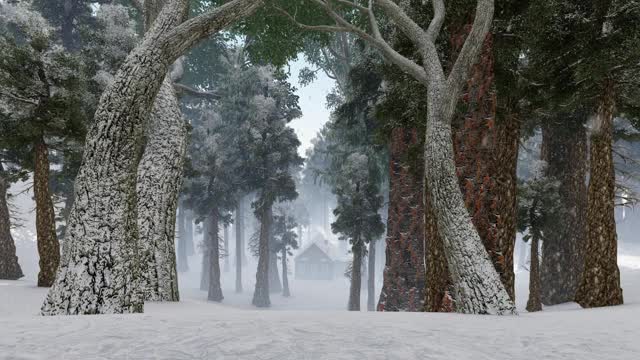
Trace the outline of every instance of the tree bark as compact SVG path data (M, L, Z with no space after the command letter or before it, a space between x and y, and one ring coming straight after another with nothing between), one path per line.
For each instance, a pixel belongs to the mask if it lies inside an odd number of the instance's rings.
M425 273L423 193L422 175L416 175L422 173L422 165L417 166L416 173L412 172L410 164L408 160L411 147L419 144L417 130L398 128L393 130L390 149L390 187L385 254L386 258L383 276L383 284L378 305L378 311L418 311L422 310L424 299Z
M367 311L375 311L375 259L376 253L375 249L376 241L370 241L368 248L368 263L367 294Z
M269 269L270 243L269 245L271 229L272 207L265 205L262 211L260 222L259 255L258 264L256 274L256 283L252 303L256 307L270 307L269 288Z
M144 39L127 58L115 77L114 81L103 94L95 114L94 123L88 133L81 167L75 185L75 203L69 217L68 252L42 308L42 315L131 313L143 311L143 302L139 295L140 277L138 249L136 182L137 165L141 156L141 140L145 122L170 65L189 48L202 39L249 15L263 4L262 0L234 0L186 22L189 0L173 0L166 5L145 35Z
M209 241L210 274L210 278L208 290L208 300L213 301L220 302L224 299L221 288L220 254L219 249L220 249L219 234L219 213L214 209L209 220L210 223L208 227L210 242Z
M587 144L586 133L582 121L572 117L568 119L563 118L548 122L543 127L543 136L542 157L547 163L546 172L547 176L558 181L561 211L565 218L561 227L557 228L548 226L544 230L545 238L542 244L542 260L540 269L542 302L546 305L553 305L573 301L579 284L584 264L582 253L586 239L587 197L586 175L587 169Z
M451 312L455 311L454 304L451 294L452 285L443 241L438 232L437 220L435 216L432 202L429 191L425 187L424 196L425 199L424 204L425 245L426 281L424 311L429 312Z
M211 231L209 228L211 222L205 219L203 223L203 230L202 253L202 263L200 285L200 290L204 291L208 291L210 282L211 256L210 258L211 251L210 249L212 240L210 235Z
M286 297L290 297L290 292L288 278L287 256L287 251L285 247L282 252L282 268L283 290L283 296Z
M224 272L229 272L230 270L229 257L229 228L227 224L225 224L224 227Z
M48 157L48 148L42 136L39 136L34 145L34 193L36 205L36 227L40 269L37 284L40 287L49 287L54 283L56 272L60 262L60 246L57 237L55 227L55 213L49 187L49 177L50 165Z
M18 261L15 244L11 234L11 218L7 202L7 193L9 189L9 183L5 177L4 171L0 163L0 279L5 280L16 280L22 278L24 275Z
M244 225L242 207L242 200L239 200L236 207L235 225L236 247L236 280L235 287L236 293L242 293L243 289L242 282L243 247L242 234Z
M529 312L536 312L542 310L541 295L541 288L539 268L539 257L538 253L539 245L539 235L535 229L533 232L531 239L531 255L530 272L529 295L528 301L525 309Z
M269 252L269 285L270 293L278 293L282 292L282 286L280 276L278 271L277 262L277 253L270 248Z
M138 166L137 187L137 200L138 226L142 275L142 288L144 300L153 301L179 301L179 296L175 249L175 233L176 213L181 185L187 145L187 131L171 81L166 78L156 98L146 135L147 141L142 158Z
M194 236L194 226L193 211L189 209L186 209L185 212L185 251L187 257L195 255Z
M177 239L178 243L177 256L177 269L179 273L184 273L189 271L189 267L187 253L187 234L185 225L186 219L184 206L180 206L178 209L178 221L177 219L178 227L178 234Z
M590 177L588 189L587 240L584 255L584 270L581 281L576 294L576 300L581 306L586 308L619 305L623 304L623 292L620 286L620 275L617 260L617 238L614 214L615 206L615 172L612 149L613 139L613 118L615 107L612 81L607 81L595 115L590 137L591 141L590 158Z
M362 266L363 246L359 241L352 246L353 259L351 273L351 278L348 308L349 311L360 311L361 276Z

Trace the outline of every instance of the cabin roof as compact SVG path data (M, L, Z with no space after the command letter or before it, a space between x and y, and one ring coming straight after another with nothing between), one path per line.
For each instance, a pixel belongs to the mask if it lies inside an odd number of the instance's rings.
M315 259L321 262L333 262L333 258L332 260L325 251L320 248L317 244L313 243L305 249L299 254L295 257L295 261L308 261L312 259Z

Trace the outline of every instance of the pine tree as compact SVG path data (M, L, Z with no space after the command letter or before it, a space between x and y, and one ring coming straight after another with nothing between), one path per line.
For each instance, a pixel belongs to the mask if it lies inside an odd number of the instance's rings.
M8 192L12 178L18 177L15 171L11 171L5 170L3 163L5 159L3 155L0 159L0 279L7 280L16 280L22 278L24 275L18 261L14 240L11 234L11 216L8 205Z

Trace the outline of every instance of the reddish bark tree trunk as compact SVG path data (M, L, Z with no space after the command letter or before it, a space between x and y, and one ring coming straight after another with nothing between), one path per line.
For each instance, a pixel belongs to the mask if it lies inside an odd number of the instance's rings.
M424 248L424 226L422 176L422 165L412 171L409 159L411 147L419 144L418 133L416 129L411 129L396 128L392 133L390 152L390 188L386 243L386 261L383 276L383 284L378 305L378 311L418 311L422 310L424 299L425 267ZM422 164L420 159L415 163Z
M588 190L587 240L584 254L585 258L584 269L581 282L576 295L576 301L583 307L597 307L623 304L623 294L620 284L620 275L617 263L617 238L614 214L615 180L615 173L612 148L613 138L613 117L615 106L612 84L610 82L606 84L604 93L599 103L591 135L590 164L590 178Z
M34 193L36 205L36 221L37 241L39 257L39 263L40 271L38 275L38 287L49 287L53 284L60 261L60 248L55 229L55 213L51 196L49 189L49 176L50 166L48 156L48 147L41 136L34 145Z

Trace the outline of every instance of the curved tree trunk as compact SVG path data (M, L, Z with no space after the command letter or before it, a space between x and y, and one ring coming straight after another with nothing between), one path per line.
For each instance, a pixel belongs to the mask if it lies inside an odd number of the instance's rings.
M236 293L242 293L243 289L242 282L242 275L243 253L243 248L242 233L244 230L244 225L242 207L242 200L239 200L236 207L235 216L235 231L236 243L235 247L236 267L236 280L235 287Z
M565 219L559 229L555 227L544 229L545 239L542 244L542 259L540 269L542 302L546 305L553 305L573 301L579 284L584 263L582 252L586 239L587 193L586 177L587 167L587 144L586 133L582 121L574 118L560 118L546 124L543 128L543 135L542 158L547 162L546 172L547 176L556 180L559 184L560 205Z
M42 315L129 313L143 311L143 302L139 295L139 276L136 185L137 165L142 154L141 141L145 122L170 65L195 43L250 14L263 4L262 0L234 0L211 11L183 23L189 4L189 0L173 0L166 5L141 42L127 58L109 88L103 93L94 118L94 123L88 133L81 167L75 185L75 202L70 214L67 237L69 244L55 281L42 306Z
M361 283L362 262L363 252L364 247L359 242L352 247L353 259L351 273L351 278L348 308L349 311L360 311L360 305Z
M620 275L617 260L617 238L614 214L615 182L615 173L612 148L613 140L613 114L615 106L612 84L608 83L597 110L591 135L590 164L590 179L588 189L587 241L584 253L585 259L582 279L576 295L576 301L584 308L618 305L623 304L623 294L620 284Z
M208 300L211 301L221 302L224 298L221 288L220 254L219 227L219 214L215 209L210 216L208 229L210 241L209 244L209 252L210 266L209 270L210 274L209 279L208 296Z
M55 226L55 212L49 188L49 177L50 165L48 157L48 148L42 136L40 136L34 145L34 194L36 205L36 228L40 270L38 276L38 287L49 287L54 283L56 272L60 262L60 246L57 238Z
M367 289L367 311L375 311L375 259L376 253L375 249L376 243L375 241L370 241L368 248L368 266Z
M7 201L7 193L9 188L9 184L3 173L2 165L0 163L0 279L7 280L16 280L22 278L24 275L18 262L18 258L16 255L16 249L14 241L11 234L11 219Z
M264 206L261 216L260 223L259 254L258 264L256 272L256 281L252 304L257 307L270 307L269 288L269 259L270 247L269 243L271 230L271 225L272 211L271 206Z
M283 290L283 296L286 297L290 297L290 292L288 278L287 256L287 251L285 248L282 252L282 268Z
M449 115L447 114L444 84L432 84L429 89L429 110L425 146L425 172L426 184L437 224L438 231L442 239L453 286L453 296L456 300L456 311L467 313L484 314L515 314L515 306L504 286L472 221L462 197L455 168L451 125L446 119Z
M418 311L422 310L424 299L425 275L423 194L422 176L412 172L408 159L411 147L419 144L417 130L398 128L393 130L391 138L390 155L390 187L385 257L386 257L383 275L383 284L378 305L378 311ZM422 163L415 170L420 174L422 170Z
M166 78L156 98L148 128L147 141L143 155L138 167L137 194L138 227L142 273L142 288L144 300L155 301L179 301L179 296L175 249L175 233L176 213L181 185L187 144L187 131L171 81Z

